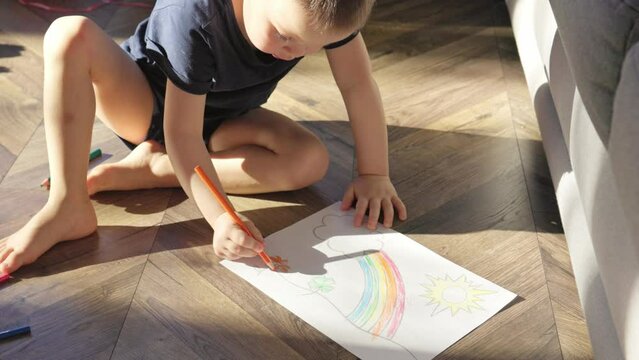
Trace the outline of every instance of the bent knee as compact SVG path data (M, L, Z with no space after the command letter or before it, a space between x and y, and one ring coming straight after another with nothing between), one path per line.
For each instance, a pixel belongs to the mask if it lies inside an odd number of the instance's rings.
M82 16L65 16L57 19L50 25L45 34L43 44L43 51L46 57L64 57L82 55L86 56L90 55L88 52L92 43L90 39L97 26L93 21L86 17Z
M305 141L303 146L296 152L294 161L291 162L290 183L289 185L291 189L298 189L306 187L322 179L327 172L330 160L328 151L323 143L316 138Z

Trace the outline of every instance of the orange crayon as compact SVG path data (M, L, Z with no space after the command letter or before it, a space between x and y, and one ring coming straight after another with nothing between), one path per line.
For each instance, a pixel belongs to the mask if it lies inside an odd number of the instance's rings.
M199 165L194 169L201 179L207 186L214 196L218 202L224 209L232 218L235 223L247 234L252 237L255 238L246 225L237 215L231 204L227 200L217 189L214 184ZM270 258L264 251L258 252L258 254L264 262L271 270L276 270L272 260Z

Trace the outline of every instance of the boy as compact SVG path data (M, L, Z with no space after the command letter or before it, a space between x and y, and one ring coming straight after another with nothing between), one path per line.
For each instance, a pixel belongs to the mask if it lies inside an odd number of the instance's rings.
M354 134L359 175L345 192L341 205L346 209L356 202L355 226L361 226L365 212L369 212L368 228L374 229L381 215L386 227L391 227L395 207L401 220L406 219L406 210L389 179L386 130L381 102L364 43L359 32L370 12L374 0L158 0L150 17L139 25L135 34L119 47L94 23L83 17L64 17L53 22L44 38L44 120L52 183L48 202L23 228L0 243L0 273L10 273L34 261L57 242L85 237L97 229L97 219L88 196L99 191L181 186L195 202L214 231L213 244L216 256L229 259L254 256L263 249L262 237L252 222L245 219L257 239L248 237L219 206L193 171L198 164L217 185L230 193L246 194L297 189L310 185L323 177L328 165L328 151L315 135L284 115L261 108L281 78L305 55L325 48L332 72L345 102ZM99 118L133 149L121 162L96 167L87 177L87 158L76 155L89 153L92 125L96 111Z

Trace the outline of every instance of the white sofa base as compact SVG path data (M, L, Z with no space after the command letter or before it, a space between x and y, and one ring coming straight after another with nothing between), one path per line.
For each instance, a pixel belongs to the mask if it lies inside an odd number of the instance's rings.
M564 80L571 76L563 50L557 52L557 27L551 7L547 0L506 0L520 57L537 118L553 182L580 299L585 315L593 351L596 358L609 360L624 359L622 344L619 340L611 312L606 291L598 263L587 215L568 150L572 144L566 144L565 139L570 139L571 130L569 121L562 124L557 110L564 112L574 112L574 98L579 96L574 90L574 84ZM549 77L562 79L554 83L549 82ZM562 96L572 97L568 99L561 99ZM626 346L627 355L631 353ZM553 96L557 92L559 96Z

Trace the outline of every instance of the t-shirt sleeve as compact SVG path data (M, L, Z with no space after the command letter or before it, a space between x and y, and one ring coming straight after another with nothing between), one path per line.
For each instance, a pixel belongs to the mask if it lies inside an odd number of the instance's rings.
M346 44L356 37L359 33L359 31L356 31L345 38L336 42L324 46L324 49L328 50L329 49L333 49L337 48Z
M206 94L211 88L215 81L214 70L214 58L205 36L206 36L200 25L186 7L179 5L172 5L156 9L150 15L145 37L146 47L146 54L151 60L155 61L168 78L177 86L187 92L195 94Z

